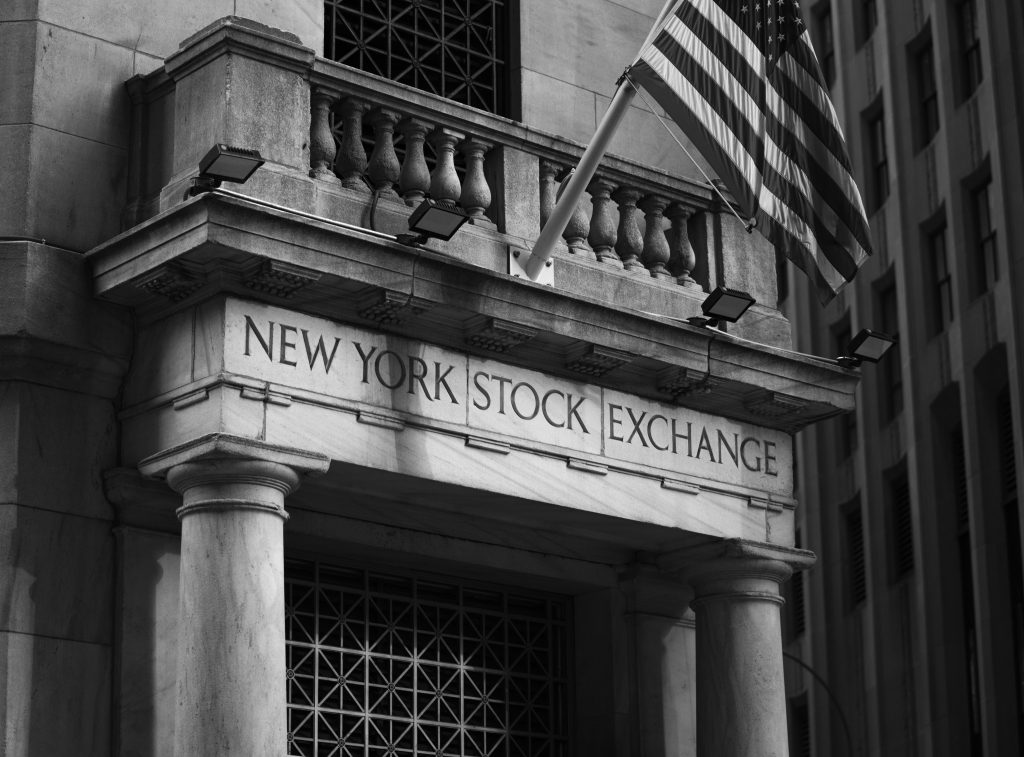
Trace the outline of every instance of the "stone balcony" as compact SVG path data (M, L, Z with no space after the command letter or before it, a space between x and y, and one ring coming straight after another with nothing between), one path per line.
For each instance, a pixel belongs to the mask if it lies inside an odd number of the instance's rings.
M555 253L553 287L509 277L509 256L530 250L554 203L559 178L582 156L583 145L316 57L292 35L231 16L186 39L159 71L129 80L133 127L124 233L90 253L98 293L153 319L220 291L240 293L343 321L368 323L440 344L502 353L525 366L574 374L656 398L669 399L723 415L792 430L851 407L855 375L827 362L790 354L790 323L776 310L775 256L769 244L743 230L709 186L616 156L606 156ZM202 155L216 142L257 149L268 162L244 185L189 199L187 189ZM473 218L452 240L415 249L395 242L415 204L425 196L457 201ZM715 285L748 291L758 302L727 334L684 324Z

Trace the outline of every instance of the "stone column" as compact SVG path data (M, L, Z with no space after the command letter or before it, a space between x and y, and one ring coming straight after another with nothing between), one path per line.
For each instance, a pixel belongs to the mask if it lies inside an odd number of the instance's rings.
M697 681L697 757L788 757L785 686L783 667L779 585L797 569L808 567L815 561L812 552L732 539L715 546L715 552L691 564L683 573L696 592L692 606L696 615Z
M183 495L183 503L177 512L182 524L180 576L179 646L174 754L178 757L217 755L224 757L279 757L287 753L283 552L284 498L298 487L300 474L326 471L327 458L244 439L215 435L144 460L140 468L145 475L165 475L170 486Z

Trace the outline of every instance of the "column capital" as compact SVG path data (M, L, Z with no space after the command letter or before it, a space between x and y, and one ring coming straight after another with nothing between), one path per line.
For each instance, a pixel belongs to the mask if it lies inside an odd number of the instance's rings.
M743 580L770 582L777 585L787 580L794 573L811 567L816 562L816 555L812 551L741 539L729 539L660 555L657 564L661 569L674 572L693 586L698 596L714 593L725 588L722 584L734 584Z
M284 497L297 489L302 475L314 475L326 472L330 461L325 455L225 434L211 434L169 449L145 459L139 465L140 472L147 476L166 479L169 486L184 497L183 504L177 511L179 519L199 510L262 510L287 518L283 505Z
M318 475L326 472L330 464L330 458L323 454L300 449L271 444L262 441L229 434L213 433L175 446L145 458L137 466L145 477L166 478L171 470L180 464L217 460L240 460L261 461L286 466L301 475Z

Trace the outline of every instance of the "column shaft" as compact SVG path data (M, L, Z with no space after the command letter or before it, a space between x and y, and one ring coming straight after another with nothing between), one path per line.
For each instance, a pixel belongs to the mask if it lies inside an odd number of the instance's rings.
M186 463L170 470L169 483L183 493L180 589L181 594L177 705L174 755L181 757L200 755L242 757L280 757L286 753L286 707L283 548L284 496L296 486L298 478L290 468L274 463L238 460Z
M806 567L814 561L812 553L736 542L725 547L728 556L694 565L688 572L697 597L692 604L696 618L697 682L697 757L785 757L789 756L782 646L779 584L790 577L793 566ZM782 559L767 558L759 553L777 553Z

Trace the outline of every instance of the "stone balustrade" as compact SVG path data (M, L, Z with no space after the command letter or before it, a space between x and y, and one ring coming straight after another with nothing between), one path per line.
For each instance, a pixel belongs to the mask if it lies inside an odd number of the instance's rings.
M328 62L317 60L311 84L310 176L318 181L414 206L426 197L457 202L476 224L521 238L530 245L554 208L560 183L582 153L582 145L535 133L504 118L496 117ZM707 228L709 215L719 212L710 188L610 156L592 182L562 235L569 253L630 274L674 281L685 288L709 288L708 233L702 234L703 246L691 243L690 222ZM533 195L524 205L537 209L532 218L510 220L512 199ZM510 160L531 164L509 181L509 173L497 169ZM533 187L515 181L524 175L535 177Z
M502 271L508 247L530 250L555 204L561 180L582 155L585 145L321 58L284 33L229 17L196 34L158 70L128 81L133 123L124 224L126 229L184 202L198 163L214 141L259 149L267 162L245 185L244 194L288 208L389 233L404 232L410 208L426 197L458 202L472 218L476 240L460 254L465 261ZM719 285L750 292L763 314L748 335L765 343L789 344L788 325L776 310L775 258L770 246L757 235L747 235L705 182L672 175L658 168L607 154L565 229L563 252L577 282L585 269L586 289L595 298L628 296L653 311L695 315L704 291ZM668 304L666 288L678 286L681 297ZM651 289L637 290L640 281L651 281ZM266 108L252 108L253 99L267 104Z

